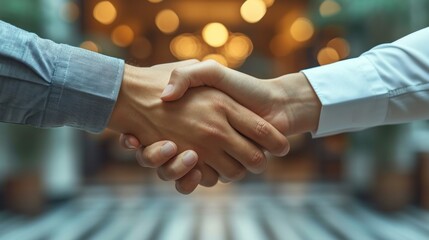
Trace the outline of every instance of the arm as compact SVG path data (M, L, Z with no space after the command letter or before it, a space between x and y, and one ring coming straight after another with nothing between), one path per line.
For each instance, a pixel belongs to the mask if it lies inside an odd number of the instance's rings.
M84 50L42 39L37 36L0 21L0 121L19 124L25 124L40 127L48 127L69 126L86 130L92 132L99 132L106 127L120 88L124 65L123 61Z
M205 85L214 87L225 92L239 102L262 116L278 128L283 121L279 121L275 118L271 119L274 114L279 115L283 112L291 129L287 133L312 132L317 136L327 135L380 125L407 122L413 120L429 118L429 46L426 42L429 37L429 28L425 28L392 43L380 45L356 58L306 70L301 73L287 75L267 81L260 81L246 75L209 63L204 63L177 69L163 95L163 100L170 101L180 98L188 88ZM261 109L271 105L271 115L266 115ZM316 103L320 100L321 106Z
M320 136L361 129L379 125L402 123L414 120L429 118L429 46L426 41L429 37L429 27L409 35L392 43L380 45L363 54L359 57L325 66L302 71L308 78L323 105L318 129L315 135Z
M195 65L177 69L163 93L163 100L170 101L178 99L184 95L188 88L200 86L210 86L225 92L239 102L263 117L283 132L289 134L304 132L312 132L314 136L322 136L380 125L406 122L412 120L429 119L429 48L426 42L429 37L429 28L425 28L390 44L383 44L365 53L357 58L343 61L329 65L306 70L301 73L287 75L274 79L261 81L252 77L220 66L212 62L205 62Z
M31 125L37 127L45 127L70 126L92 132L99 132L106 128L118 95L124 73L124 61L78 48L56 43L40 38L36 35L22 30L0 20L0 122ZM201 172L197 171L189 174L183 178L184 172L178 166L180 161L170 161L174 163L166 164L160 171L160 176L164 176L167 169L174 167L177 174L184 180L184 184L178 184L178 189L184 192L191 192L196 186L187 184L187 179L192 179L198 183L201 179ZM148 147L145 153L138 156L151 156L151 158L162 156L152 150L162 146L166 141L160 141ZM185 162L187 167L193 167L198 160L196 156ZM163 152L167 153L165 162L175 155L177 149L176 144L172 143L174 153ZM177 63L177 67L196 62Z
M201 177L204 185L213 185L220 174L226 178L241 178L246 167L255 172L261 171L264 167L266 160L260 149L251 140L262 145L271 144L267 148L280 153L287 147L287 140L269 124L241 106L226 97L205 90L206 100L194 97L175 104L164 104L159 100L159 96L173 69L184 63L161 65L150 68L135 68L128 65L124 65L123 61L69 46L55 43L39 38L35 35L16 28L0 21L0 42L2 43L0 51L0 99L0 121L43 127L69 126L97 133L107 126L114 130L132 133L138 136L139 140L146 145L165 139L171 139L180 143L177 150L193 149L206 159L198 163L198 167L207 178ZM242 124L244 116L254 120L246 124ZM221 103L230 103L226 107Z
M266 80L262 80L225 67L213 61L207 61L200 63L176 69L173 73L169 83L163 92L162 99L165 101L173 101L179 99L184 95L188 88L202 86L209 86L223 91L245 107L250 109L269 122L285 135L289 135L312 131L317 129L318 118L320 113L320 103L316 95L308 81L302 73L289 74L274 79Z

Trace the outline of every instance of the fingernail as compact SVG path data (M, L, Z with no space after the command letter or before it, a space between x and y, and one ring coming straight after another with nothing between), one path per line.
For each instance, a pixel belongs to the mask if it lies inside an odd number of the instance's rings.
M132 145L126 137L125 142L125 146L126 144L127 148L132 149L136 149L135 146Z
M165 97L169 95L173 92L174 88L174 86L170 84L168 84L165 88L161 95L161 97Z
M163 144L160 151L161 151L161 154L165 157L170 157L174 155L176 151L176 150L173 144L169 142L167 142Z
M191 151L187 151L189 152L186 152L182 160L183 164L186 166L193 166L197 160L197 158L195 154Z
M281 152L280 156L286 156L290 149L289 145L288 147L287 147Z

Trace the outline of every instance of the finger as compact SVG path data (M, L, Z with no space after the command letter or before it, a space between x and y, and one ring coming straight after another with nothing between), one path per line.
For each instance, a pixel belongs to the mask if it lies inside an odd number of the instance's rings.
M236 132L235 130L231 128L231 131L234 131L234 134L229 134L224 147L225 152L229 155L234 159L240 163L248 170L253 173L260 173L264 171L266 167L267 160L262 150L258 148L255 144Z
M119 142L122 147L128 149L137 149L142 147L141 143L140 142L135 136L128 134L121 134L119 138Z
M171 71L172 68L178 68L194 64L199 62L199 60L195 59L188 59L190 60L185 60L176 62L160 64L151 67L153 68L161 70L166 70Z
M161 141L153 144L149 146L144 149L139 149L136 154L136 157L139 164L144 167L157 168L169 161L172 157L176 155L177 151L177 146L173 142L169 141Z
M207 164L215 170L219 175L219 179L221 179L223 183L224 182L238 181L245 177L247 171L243 165L235 159L234 159L226 153L224 153L223 156L219 156L219 158Z
M214 86L218 84L216 82L222 81L223 79L224 68L220 67L220 65L214 61L209 60L200 63L182 67L176 69L172 72L169 83L165 88L161 96L162 100L167 101L173 101L178 99L182 97L187 90L192 87L205 86Z
M211 187L217 184L219 176L217 172L212 168L208 165L200 160L201 161L198 161L196 168L198 170L202 173L202 178L200 182L200 185L207 187Z
M200 171L198 170L191 170L190 172L181 178L176 181L176 190L181 193L184 194L189 194L193 192L196 188L202 179L202 175Z
M177 156L166 163L159 167L157 171L158 175L161 179L166 181L177 180L181 178L191 170L192 170L195 165L196 165L198 160L198 156L196 152L189 150L191 151L186 151L178 155Z
M281 133L273 126L262 118L244 107L238 104L229 104L233 108L229 111L227 111L227 115L228 121L232 127L245 136L250 139L263 148L272 154L276 156L285 156L289 152L290 146L288 141L286 137Z

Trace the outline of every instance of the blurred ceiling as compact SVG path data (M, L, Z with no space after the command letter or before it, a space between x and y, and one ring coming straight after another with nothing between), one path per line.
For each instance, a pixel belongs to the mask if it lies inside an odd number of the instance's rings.
M139 65L150 65L166 62L195 58L200 60L214 59L223 64L233 68L239 68L249 57L257 56L265 61L275 61L281 63L280 71L271 71L280 74L298 70L309 66L309 49L316 48L319 53L310 59L317 59L320 65L333 62L345 57L349 54L348 43L343 39L336 41L337 45L326 48L327 41L343 35L342 28L335 28L320 39L315 24L310 16L309 9L316 9L316 13L326 18L338 14L341 10L341 6L336 0L322 0L318 1L300 0L150 0L88 0L81 2L83 11L82 16L82 27L86 40L81 47L111 55L125 58L128 62Z
M107 37L117 46L128 49L127 56L138 62L147 63L153 63L193 58L203 59L213 58L231 67L239 67L254 49L260 54L271 57L276 55L283 56L287 55L293 43L282 42L286 46L280 47L278 51L273 49L279 47L271 45L277 44L273 39L286 28L291 26L295 20L306 15L305 11L307 2L302 0L277 1L269 0L180 0L165 0L161 1L151 0L112 0L108 1L112 5L107 4L99 10L107 21L98 18L95 10L101 3L105 5L107 1L90 0L83 2L83 26L84 32ZM220 45L210 45L210 39L223 37L219 29L213 29L209 39L203 38L203 28L210 23L220 23L227 28L227 42L235 36L240 36L244 38L237 38L235 44L235 49L242 44L251 45L243 47L240 59L230 60L226 48L228 43L220 41ZM244 18L245 5L255 5L247 7L250 16L261 14L257 4L264 3L262 18L253 23L247 22ZM138 52L139 47L133 47L136 39L140 47L151 48L151 53ZM177 48L171 45L175 38L182 34L191 38L177 39L176 43L184 45ZM311 28L308 36L296 43L307 41L314 34ZM184 53L176 53L173 49L183 49ZM240 55L238 49L233 55ZM188 46L194 42L197 46ZM298 35L303 33L298 29ZM149 59L138 59L140 57ZM123 27L118 30L118 26ZM192 51L197 51L193 55Z

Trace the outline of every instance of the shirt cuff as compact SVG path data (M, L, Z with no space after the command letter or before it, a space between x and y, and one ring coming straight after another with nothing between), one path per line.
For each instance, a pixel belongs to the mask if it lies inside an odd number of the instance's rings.
M68 126L96 133L100 132L107 126L117 98L123 77L124 65L124 61L82 49L65 45L61 45L55 64L51 89L46 108L43 122L43 126L51 127L54 126Z
M353 131L382 124L387 114L388 104L388 90L372 64L366 57L362 56L361 57L347 60L324 66L309 69L302 71L308 79L319 99L322 105L318 128L317 131L312 133L313 137L320 137L345 132Z

